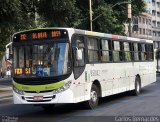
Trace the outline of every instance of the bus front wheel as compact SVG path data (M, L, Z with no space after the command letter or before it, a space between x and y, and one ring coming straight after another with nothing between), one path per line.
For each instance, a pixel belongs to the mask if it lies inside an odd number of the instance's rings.
M91 88L90 97L90 101L89 99L86 103L86 107L90 109L95 109L93 108L97 107L99 99L99 92L97 91L99 91L96 85L94 83Z

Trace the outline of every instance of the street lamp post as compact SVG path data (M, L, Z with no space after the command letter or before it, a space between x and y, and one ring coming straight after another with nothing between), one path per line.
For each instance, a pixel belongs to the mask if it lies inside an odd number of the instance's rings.
M93 30L92 27L92 21L93 23L92 16L92 2L93 1L89 0L89 5L90 11L89 9L90 13L90 30L92 31Z
M131 22L132 16L131 7L131 3L129 3L128 6L128 13L129 25L128 31L129 33L129 37L131 37L132 28L131 27Z
M92 18L92 0L89 0L89 6L90 20L90 30L93 31L93 26L92 28L93 24L93 20L94 21L99 18L99 17L103 15L103 14L98 15L98 16L93 19ZM122 2L118 2L112 6L110 7L112 8L116 6L116 5L127 4L129 5L130 3L130 9L131 11L131 1L124 1ZM131 16L131 12L130 11L130 16ZM130 24L130 29L131 27L131 26ZM131 22L129 23L131 24Z

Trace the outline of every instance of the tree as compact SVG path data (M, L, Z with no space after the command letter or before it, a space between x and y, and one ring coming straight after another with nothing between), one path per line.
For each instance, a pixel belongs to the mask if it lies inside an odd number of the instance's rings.
M90 26L89 17L89 0L1 0L0 3L0 44L1 42L0 49L0 55L5 50L5 46L9 41L11 36L14 32L32 28L41 27L72 27L82 29L89 30ZM93 19L100 15L102 15L101 16L94 20L93 23L93 30L101 32L119 34L123 34L123 23L127 21L127 9L126 5L118 5L112 8L113 4L114 5L118 2L125 1L123 0L92 0L93 15ZM140 13L145 11L145 4L143 0L132 0L132 10L133 16L138 16L139 14Z
M75 6L75 2L77 1L73 0L53 0L55 1L51 0L40 0L37 6L38 14L47 21L47 25L45 26L56 27L54 26L59 27L75 27L79 22L79 16L80 10Z
M36 27L35 24L35 6L36 0L1 0L0 3L0 57L2 57L1 55L5 53L3 53L5 50L5 45L10 41L11 35L15 32L22 30Z
M93 20L93 30L96 31L108 33L121 34L123 34L124 33L123 28L124 28L123 24L128 21L127 14L127 4L117 5L116 6L112 8L112 6L119 2L124 2L124 0L92 0L93 19L94 20L94 18L98 17L94 22ZM83 18L81 22L78 27L80 28L89 30L89 2L88 1L90 0L76 0L77 2L76 6L81 10L81 18ZM145 11L145 4L143 0L132 0L132 15L134 16L138 16L139 14L140 13ZM101 15L100 17L97 16ZM87 7L88 9L86 9Z
M120 4L122 5L117 5L114 7L113 8L114 15L116 16L116 17L120 22L122 24L128 21L127 16L127 4ZM129 1L127 2L131 1L132 9L132 16L139 16L140 13L145 12L146 8L145 7L145 1L141 0L125 0L126 1ZM105 4L106 3L112 6L119 2L123 2L125 1L124 0L105 0Z
M2 53L5 49L5 45L6 45L8 41L9 43L10 36L13 30L13 26L15 21L16 21L16 17L18 13L19 1L17 0L1 0L0 3L0 54L2 54Z

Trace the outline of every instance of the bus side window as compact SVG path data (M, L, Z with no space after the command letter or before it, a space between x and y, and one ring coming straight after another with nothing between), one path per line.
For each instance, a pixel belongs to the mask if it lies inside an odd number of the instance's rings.
M134 61L134 47L133 43L129 43L131 56L131 61Z
M128 42L124 42L124 49L125 57L125 61L131 61L131 53L130 50L131 52L131 47L129 43Z
M138 48L138 44L137 43L133 43L133 48L134 46L133 50L134 48L134 61L139 61Z
M142 54L141 56L142 49L142 45L140 44L138 44L138 50L139 60L142 60Z
M146 59L146 55L145 44L141 44L141 49L142 47L141 52L141 57L142 61L145 61Z
M88 62L91 63L96 63L99 61L99 57L98 53L99 55L98 48L98 39L94 38L87 38L87 42L88 52Z
M101 60L102 62L106 62L111 61L111 53L110 55L111 51L109 45L109 41L105 39L102 39L101 42Z
M124 59L124 43L122 42L120 42L120 52L119 53L120 57L120 61L124 61L125 57Z
M153 46L154 45L149 44L148 47L148 60L151 61L154 59Z
M119 62L120 61L120 57L119 53L120 49L120 42L116 41L114 41L113 44L113 61L115 62Z

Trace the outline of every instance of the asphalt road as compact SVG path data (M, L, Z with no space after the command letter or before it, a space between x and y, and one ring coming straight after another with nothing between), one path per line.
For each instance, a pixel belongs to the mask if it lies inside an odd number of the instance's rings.
M141 95L137 97L136 96L132 96L128 93L124 93L117 95L112 96L101 99L99 105L96 109L92 110L87 110L83 108L83 104L69 104L57 105L53 111L49 112L44 111L41 107L29 105L13 105L12 100L13 99L9 99L2 101L0 101L0 117L1 115L0 121L6 122L5 120L11 120L15 122L30 122L34 121L39 122L78 122L102 122L100 121L107 122L105 121L111 122L120 121L122 122L127 121L134 121L139 119L138 117L140 116L145 117L147 116L149 118L141 118L141 119L152 120L150 119L160 122L160 78L158 78L158 82L156 82L144 88L143 89ZM151 121L146 121L149 122Z

